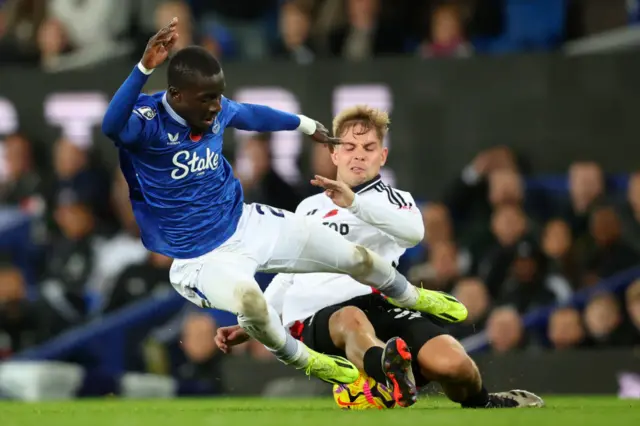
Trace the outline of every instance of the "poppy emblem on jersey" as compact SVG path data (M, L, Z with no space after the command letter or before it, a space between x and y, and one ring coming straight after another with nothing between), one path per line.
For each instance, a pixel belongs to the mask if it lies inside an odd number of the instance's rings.
M334 216L338 214L338 210L336 209L334 209L330 211L322 218L326 218Z
M189 134L191 141L195 142L199 142L202 138L202 135L195 135L192 133Z

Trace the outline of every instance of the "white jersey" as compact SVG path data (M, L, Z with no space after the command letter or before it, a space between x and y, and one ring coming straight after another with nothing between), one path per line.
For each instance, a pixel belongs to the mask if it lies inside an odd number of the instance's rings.
M338 207L323 193L309 197L301 202L296 210L297 215L306 215L310 219L315 218L347 239L370 249L375 252L395 266L406 249L419 243L424 235L424 227L421 213L410 193L388 187L379 177L352 189L356 194L353 206L346 208ZM281 315L284 324L287 328L297 321L302 321L325 307L340 303L355 297L372 293L372 288L356 281L347 275L331 273L307 273L303 274L278 274L264 293L267 300Z

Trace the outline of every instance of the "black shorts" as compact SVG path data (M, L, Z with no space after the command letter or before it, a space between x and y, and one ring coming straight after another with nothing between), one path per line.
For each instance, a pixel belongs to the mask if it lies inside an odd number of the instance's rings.
M354 298L339 304L332 305L321 310L303 322L300 338L308 347L319 352L332 355L345 356L345 352L334 345L330 335L329 326L329 319L334 313L347 306L357 307L364 312L376 331L376 336L384 342L393 337L400 337L408 344L413 357L413 366L417 384L420 388L428 383L421 375L417 362L418 352L425 343L436 336L450 334L442 322L436 318L419 312L396 307L387 302L381 295L371 294Z

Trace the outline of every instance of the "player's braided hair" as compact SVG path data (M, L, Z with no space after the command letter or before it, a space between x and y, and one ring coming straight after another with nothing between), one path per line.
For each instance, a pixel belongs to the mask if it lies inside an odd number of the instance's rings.
M192 84L197 77L210 77L219 74L222 70L220 63L209 51L199 46L189 46L180 50L170 59L168 67L167 76L169 86L180 88Z
M340 112L333 120L333 132L335 137L343 136L346 131L350 130L357 134L363 134L374 128L381 141L387 133L389 128L390 120L387 112L364 105L356 105Z

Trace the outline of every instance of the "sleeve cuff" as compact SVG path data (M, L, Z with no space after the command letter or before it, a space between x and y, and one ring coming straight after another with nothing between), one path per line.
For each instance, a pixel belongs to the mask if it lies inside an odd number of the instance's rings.
M303 115L298 115L299 119L300 119L300 123L297 129L298 130L308 135L313 135L316 131L317 125L316 127L316 122L310 118Z
M137 65L137 67L142 73L146 75L150 75L154 70L155 69L147 69L147 68L143 66L141 62L140 61Z
M348 207L347 208L348 211L354 214L354 215L358 213L360 209L360 204L358 194L355 194L352 204Z

